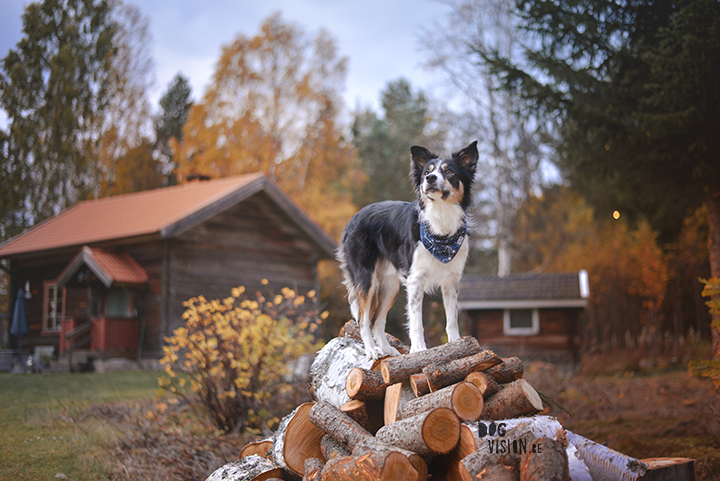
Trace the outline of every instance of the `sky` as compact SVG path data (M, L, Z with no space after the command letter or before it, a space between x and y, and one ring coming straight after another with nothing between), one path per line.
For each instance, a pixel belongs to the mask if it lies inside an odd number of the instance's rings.
M413 87L429 92L441 82L442 78L423 67L423 54L420 48L420 34L429 30L446 16L450 9L440 2L427 0L207 0L200 2L193 0L124 0L137 6L148 18L153 39L152 54L155 65L155 83L150 95L151 104L157 110L158 101L175 75L180 72L190 80L194 100L200 100L210 80L223 45L230 44L238 34L252 36L258 33L262 21L279 10L285 21L296 23L311 35L323 27L338 41L339 55L348 57L349 63L344 98L349 109L368 106L378 109L380 93L388 83L401 77L407 78ZM29 0L0 0L0 58L4 58L22 37L22 13ZM6 123L6 118L0 110L0 127Z

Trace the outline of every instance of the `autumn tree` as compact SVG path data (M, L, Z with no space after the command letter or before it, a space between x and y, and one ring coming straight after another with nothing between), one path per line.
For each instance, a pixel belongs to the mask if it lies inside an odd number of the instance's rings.
M240 34L233 43L224 47L213 77L213 81L200 102L192 106L177 149L178 176L182 179L194 172L214 177L262 171L275 180L315 216L331 215L326 206L331 205L339 214L321 224L336 237L353 209L346 187L363 180L355 165L355 154L350 144L345 141L339 122L340 96L346 73L346 59L338 57L336 43L327 32L321 31L310 39L300 27L283 21L281 14L274 14L263 22L259 33L252 38Z
M413 200L415 196L408 174L410 146L421 145L439 153L443 151L445 136L444 130L432 121L429 102L425 94L421 91L414 92L408 80L402 78L395 81L389 82L381 94L382 117L369 108L361 109L355 112L352 128L353 144L357 149L363 170L370 180L364 184L356 187L353 198L358 207L385 200Z
M505 58L518 59L524 37L516 28L510 0L444 0L451 9L446 19L425 36L424 46L428 54L427 64L445 73L448 90L459 100L454 122L454 135L465 139L477 139L481 157L476 178L476 216L479 226L476 237L481 245L491 241L497 251L497 272L501 277L511 272L512 258L515 248L513 234L516 214L523 202L544 181L542 168L547 166L550 158L548 149L543 146L550 141L551 126L520 110L517 97L499 89L500 83L486 63L479 62L474 52L496 51Z
M589 321L583 332L583 344L588 351L635 346L639 342L649 343L664 332L662 308L667 289L668 269L666 258L657 241L657 236L647 222L641 222L634 226L621 219L596 219L593 208L580 196L565 186L555 186L545 190L542 196L532 196L524 203L515 225L518 254L515 259L517 268L522 271L557 272L576 272L582 269L587 270L590 282Z

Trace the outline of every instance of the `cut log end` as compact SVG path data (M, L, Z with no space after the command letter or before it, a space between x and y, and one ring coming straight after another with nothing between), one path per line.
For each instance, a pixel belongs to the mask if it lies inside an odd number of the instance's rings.
M487 400L485 404L485 409L483 414L483 418L492 420L513 418L535 414L543 409L543 404L541 399L537 392L525 379L518 379Z
M484 403L482 395L479 390L473 383L461 382L454 389L452 395L452 403L453 409L458 417L463 421L477 421L482 415L484 408Z
M424 421L422 428L423 439L429 448L436 453L443 454L449 452L457 445L460 434L460 424L456 415L452 410L445 408L437 408L428 414Z

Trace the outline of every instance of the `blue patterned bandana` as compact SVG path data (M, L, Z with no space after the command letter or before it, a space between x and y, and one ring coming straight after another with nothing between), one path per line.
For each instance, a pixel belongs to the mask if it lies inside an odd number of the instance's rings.
M463 243L467 232L467 223L465 222L454 234L447 236L437 236L430 233L425 223L420 222L420 237L424 246L436 259L445 264L453 260Z

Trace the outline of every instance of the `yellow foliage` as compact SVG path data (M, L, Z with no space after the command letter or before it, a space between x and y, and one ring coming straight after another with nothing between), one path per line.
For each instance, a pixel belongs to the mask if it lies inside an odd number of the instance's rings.
M304 354L318 350L320 346L311 333L322 321L315 307L314 291L302 296L289 289L283 289L283 295L268 294L275 302L262 302L266 297L257 292L255 301L246 297L244 286L231 289L231 296L222 300L206 300L202 295L185 302L185 325L176 329L164 349L164 355L160 362L165 365L166 375L158 380L161 387L189 399L201 401L218 428L227 432L246 427L262 427L264 420L258 414L267 412L265 404L287 389L284 380L288 373L289 362ZM177 362L181 356L185 359L182 363ZM189 391L184 388L187 383L190 387Z

